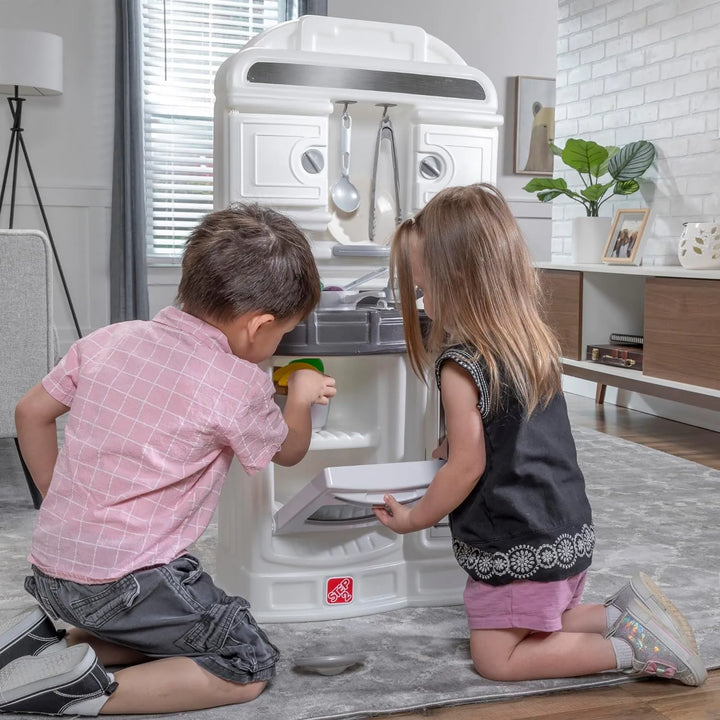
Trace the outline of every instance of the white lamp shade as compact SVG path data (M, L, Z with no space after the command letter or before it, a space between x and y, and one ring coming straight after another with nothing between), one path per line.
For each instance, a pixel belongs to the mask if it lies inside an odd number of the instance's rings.
M63 89L63 73L62 66L63 44L62 37L54 34L38 31L0 28L0 94L14 94L16 85L21 96L32 95L54 95L61 94Z

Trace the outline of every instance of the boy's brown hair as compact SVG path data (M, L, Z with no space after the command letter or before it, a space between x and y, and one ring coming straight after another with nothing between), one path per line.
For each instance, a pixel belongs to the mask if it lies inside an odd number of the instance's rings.
M208 213L187 239L182 261L182 276L178 291L178 300L184 311L201 318L228 321L250 311L269 313L279 320L308 315L319 302L321 289L319 273L309 244L300 228L289 218L271 209L255 204L233 204L229 208Z

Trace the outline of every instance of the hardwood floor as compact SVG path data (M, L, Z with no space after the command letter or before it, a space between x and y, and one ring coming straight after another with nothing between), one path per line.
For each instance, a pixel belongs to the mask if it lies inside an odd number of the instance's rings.
M592 690L582 690L504 701L444 708L418 713L410 713L387 716L389 720L579 720L718 720L720 716L720 669L710 673L707 682L700 688L691 688L675 683L651 680ZM720 434L612 405L596 405L593 399L566 394L571 421L574 425L587 427L635 442L715 468L720 470Z
M390 716L391 720L580 720L679 720L717 720L720 716L720 670L710 673L707 681L701 688L694 688L659 680L651 680L604 688L546 695L513 700L430 710L425 713L402 714Z
M720 470L720 433L689 425L672 421L610 404L596 405L593 399L576 395L566 394L569 413L571 420L574 425L590 428L675 455Z

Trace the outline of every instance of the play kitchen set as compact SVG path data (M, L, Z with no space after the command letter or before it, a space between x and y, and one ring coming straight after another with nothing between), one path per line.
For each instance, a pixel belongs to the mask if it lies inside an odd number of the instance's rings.
M417 27L306 15L264 32L222 65L215 80L215 207L238 201L265 204L292 217L309 237L325 288L319 307L283 340L268 368L280 389L292 362L318 363L336 379L338 391L323 417L314 418L315 429L308 456L294 468L274 466L250 477L234 462L219 506L218 577L224 589L247 597L259 622L323 620L368 614L400 607L461 603L465 578L453 558L447 523L402 537L378 523L371 509L387 491L408 504L421 497L439 465L429 457L441 434L437 391L421 382L411 371L405 350L401 316L388 287L389 241L398 222L420 210L431 196L446 187L496 179L499 116L495 88L483 73L466 65L454 50Z

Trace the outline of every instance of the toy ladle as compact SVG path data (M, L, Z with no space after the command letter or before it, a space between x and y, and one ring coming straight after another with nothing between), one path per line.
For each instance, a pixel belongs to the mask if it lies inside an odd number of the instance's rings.
M341 140L340 144L341 176L331 190L331 198L338 209L346 213L351 213L357 210L360 204L359 192L349 179L351 130L352 122L347 109L349 102L345 102L343 113L341 117Z

